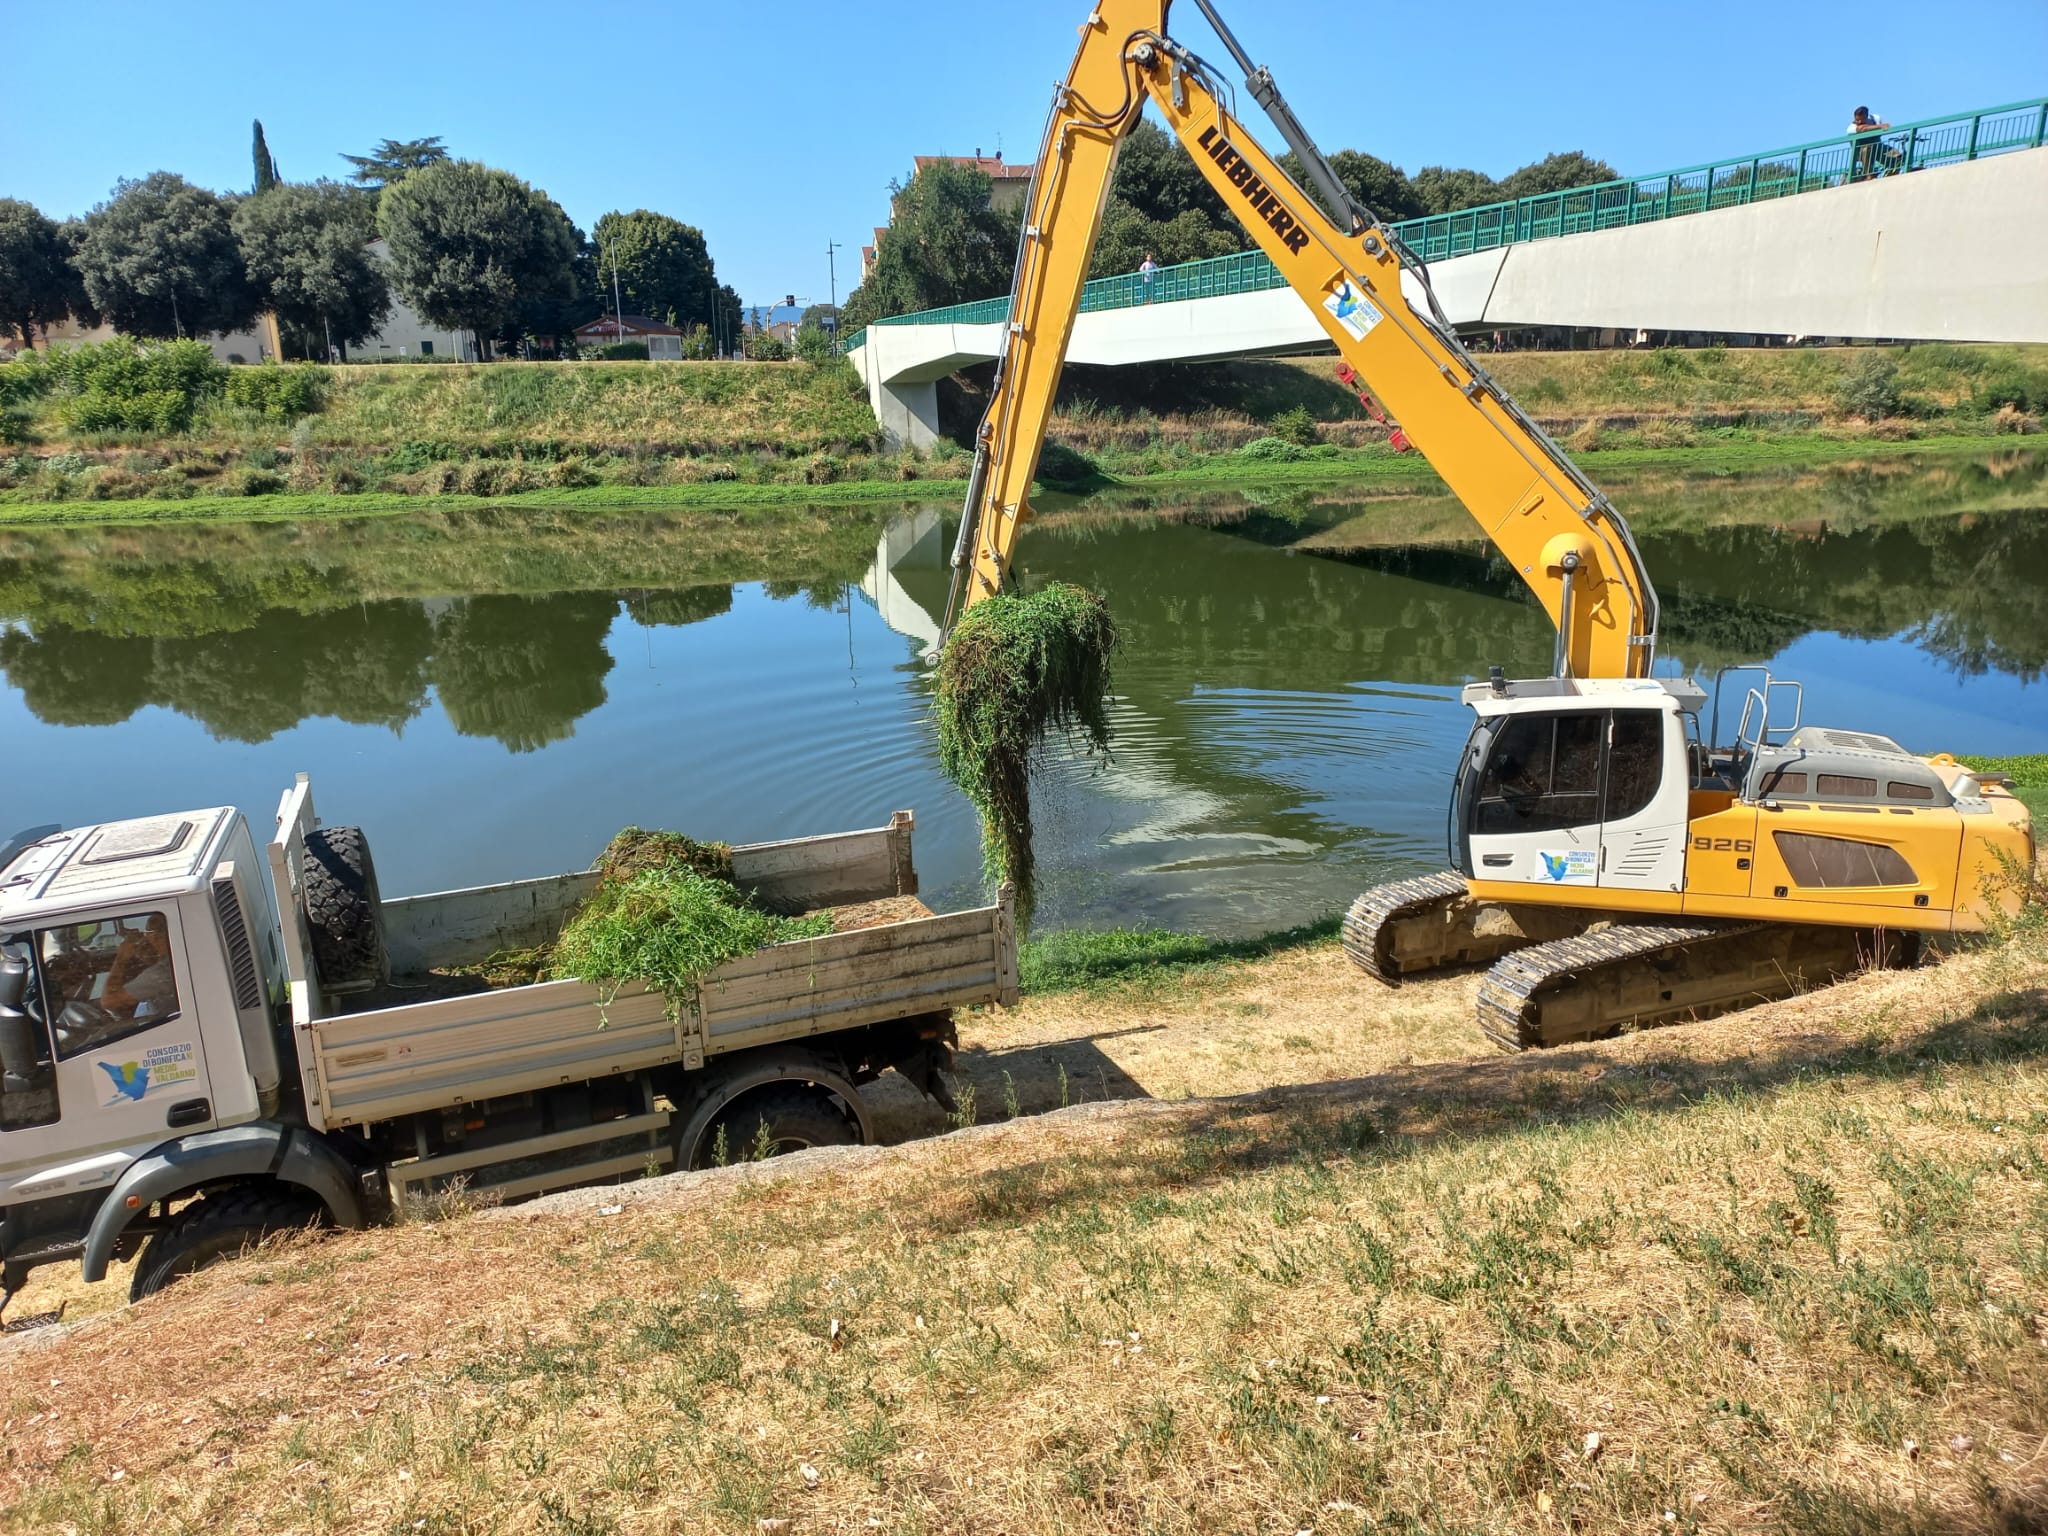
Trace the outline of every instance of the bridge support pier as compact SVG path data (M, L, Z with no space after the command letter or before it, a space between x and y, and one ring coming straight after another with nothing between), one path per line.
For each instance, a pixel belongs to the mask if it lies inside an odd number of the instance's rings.
M921 450L930 448L939 438L936 380L882 382L877 378L868 385L871 403L888 446L893 450L909 447Z

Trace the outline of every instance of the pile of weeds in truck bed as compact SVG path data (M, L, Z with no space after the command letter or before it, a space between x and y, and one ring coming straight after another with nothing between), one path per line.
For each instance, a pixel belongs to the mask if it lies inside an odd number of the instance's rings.
M723 962L788 939L823 936L833 930L829 912L788 919L762 911L728 881L712 878L679 861L654 865L621 879L606 878L564 926L548 966L555 977L575 976L615 995L620 988L637 980L664 993L672 1016L689 999L700 979Z
M998 595L969 609L954 627L939 664L935 705L941 765L981 814L984 869L990 880L1015 884L1020 920L1029 916L1034 891L1029 778L1031 758L1053 729L1062 729L1091 751L1106 752L1111 734L1106 711L1110 657L1116 645L1115 625L1101 596L1071 584L1053 583L1030 595Z
M622 883L647 870L668 867L687 867L712 879L729 883L734 879L730 845L723 842L700 842L679 833L628 826L615 835L592 867L600 874L600 884Z
M816 936L833 930L830 914L788 920L762 911L734 885L730 845L720 842L701 842L679 833L628 826L612 839L591 867L600 875L594 891L571 915L555 942L498 951L475 965L449 969L451 973L481 978L492 989L575 977L615 992L628 982L643 981L665 993L674 1012L704 974L726 960L783 939Z

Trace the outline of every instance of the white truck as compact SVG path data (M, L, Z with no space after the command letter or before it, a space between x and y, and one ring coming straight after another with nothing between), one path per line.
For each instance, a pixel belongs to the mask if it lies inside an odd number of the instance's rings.
M869 904L857 927L770 946L717 967L683 1000L631 985L612 997L577 979L491 989L470 971L497 952L550 942L598 878L590 871L384 901L359 828L318 829L306 775L298 776L261 851L243 815L223 807L18 836L0 855L0 1309L38 1265L78 1258L88 1282L140 1252L131 1290L138 1298L275 1230L310 1225L361 1228L455 1187L493 1199L873 1136L858 1086L891 1068L943 1104L954 1042L951 1009L1017 998L1013 900L937 917L917 905L908 811L871 830L732 848L734 881L772 911L795 912Z

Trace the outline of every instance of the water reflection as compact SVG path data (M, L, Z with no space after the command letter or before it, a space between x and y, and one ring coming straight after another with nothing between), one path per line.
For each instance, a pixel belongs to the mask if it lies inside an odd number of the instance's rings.
M915 804L926 887L944 902L973 894L972 816L935 771L924 704L953 528L949 509L920 506L889 516L794 510L771 519L463 514L296 528L0 532L0 827L235 799L256 806L299 766L321 777L323 808L398 838L380 857L393 890L511 877L577 863L626 819L744 838L830 830ZM1383 875L1432 865L1440 856L1444 771L1466 726L1455 688L1495 663L1524 676L1548 670L1552 638L1543 614L1447 498L1415 491L1224 492L1169 508L1110 497L1035 528L1020 550L1021 581L1076 580L1108 593L1121 627L1115 760L1106 773L1055 754L1040 804L1042 919L1053 924L1145 920L1234 932L1303 920ZM1663 653L1687 669L1782 657L1809 678L1809 715L1892 729L1916 746L1992 750L2048 749L2048 722L2031 687L2048 664L2048 523L2041 454L1992 460L1635 486L1626 498L1665 602Z

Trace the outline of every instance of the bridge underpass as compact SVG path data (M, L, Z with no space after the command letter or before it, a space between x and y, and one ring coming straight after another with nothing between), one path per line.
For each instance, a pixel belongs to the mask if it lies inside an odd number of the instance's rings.
M1978 342L2048 342L2048 102L2034 102L1894 129L1877 139L1844 139L1395 225L1411 250L1426 260L1440 308L1461 331L1544 326ZM1089 283L1067 360L1092 365L1204 360L1328 349L1327 335L1260 252L1160 269L1148 294L1134 274ZM936 381L999 353L1006 296L878 322L845 340L890 442L924 448L938 438ZM1419 281L1410 273L1403 280L1411 305L1425 305Z

